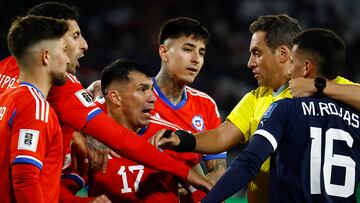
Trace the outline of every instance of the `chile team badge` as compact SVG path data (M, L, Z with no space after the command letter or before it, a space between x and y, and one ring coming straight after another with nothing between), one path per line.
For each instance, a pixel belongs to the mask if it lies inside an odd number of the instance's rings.
M202 116L201 115L197 115L193 117L192 120L192 126L198 131L203 131L204 129L204 121Z

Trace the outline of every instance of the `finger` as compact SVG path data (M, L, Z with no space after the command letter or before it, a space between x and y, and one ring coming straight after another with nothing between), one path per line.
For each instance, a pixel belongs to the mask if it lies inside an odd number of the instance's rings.
M159 142L161 138L162 138L164 133L165 133L166 129L163 129L159 131L155 134L153 142L154 142L153 144L155 147L159 147Z
M95 163L94 162L94 158L95 154L94 156L95 153L91 150L88 151L88 156L90 168L93 168Z
M93 168L95 172L96 170L96 173L99 169L99 164L101 163L100 160L101 155L100 157L99 154L99 153L95 151L93 154L94 154L93 157L93 165L94 163Z
M105 174L107 169L108 161L109 151L111 151L107 149L103 155L101 169L102 173Z
M117 158L121 158L121 156L112 150L110 150L109 154L113 157Z

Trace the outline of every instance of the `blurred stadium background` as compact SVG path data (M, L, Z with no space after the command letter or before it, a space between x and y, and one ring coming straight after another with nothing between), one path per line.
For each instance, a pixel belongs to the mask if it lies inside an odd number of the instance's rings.
M356 82L360 82L360 22L360 1L356 0L228 0L221 1L215 0L180 1L170 0L139 0L135 1L119 0L81 1L60 1L76 7L80 13L80 26L89 46L86 56L80 60L81 66L77 74L85 87L99 77L101 69L116 58L123 57L133 58L143 62L154 68L154 72L158 71L160 60L158 56L157 34L161 24L167 19L179 16L186 16L194 18L200 21L208 28L212 35L211 40L208 46L204 66L193 86L211 95L217 103L223 120L245 93L258 85L246 65L249 55L248 48L251 35L248 30L248 25L260 15L285 13L298 19L303 28L322 27L331 29L346 41L348 53L347 62L342 75ZM27 9L38 3L43 2L38 0L3 0L0 9L0 59L4 58L9 54L6 43L6 35L11 22L17 16L25 14ZM229 162L241 147L242 146L238 146L229 151ZM240 202L245 199L236 199L230 202Z

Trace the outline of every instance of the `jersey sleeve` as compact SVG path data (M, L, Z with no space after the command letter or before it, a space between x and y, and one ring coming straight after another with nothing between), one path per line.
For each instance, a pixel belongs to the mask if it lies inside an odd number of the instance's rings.
M163 153L151 145L151 144L139 137L133 132L120 125L114 120L102 112L89 121L86 126L83 130L86 134L89 134L122 156L158 170L170 173L170 174L186 179L190 168L184 164L172 158L170 155Z
M286 126L291 126L287 124L287 123L291 109L287 108L287 104L285 103L290 99L283 99L283 100L276 102L272 103L266 111L261 119L261 120L257 129L254 134L255 135L260 135L267 139L271 144L273 148L273 151L275 151L278 145L278 144L282 138L284 130Z
M28 106L24 111L16 113L19 115L15 115L12 125L13 127L11 137L11 147L10 164L30 164L36 167L41 170L43 165L43 161L45 157L46 147L51 144L52 138L51 134L45 126L49 124L40 118L41 119L36 119L34 111L35 111L35 104L33 104ZM47 108L50 108L48 103L47 105L40 111L46 111Z
M253 91L251 92L246 94L241 100L235 107L228 116L227 119L228 120L240 129L239 130L243 133L246 143L249 139L250 135L250 123L252 122L251 118L253 117L254 113L254 108L253 108L255 100L254 92Z
M47 158L49 151L54 145L55 142L61 142L61 131L55 115L50 106L45 100L41 100L40 98L32 100L31 99L36 97L29 96L28 97L25 92L21 94L22 101L17 98L15 113L11 122L11 133L10 156L10 163L12 171L11 176L16 198L19 202L26 202L30 201L43 202L47 196L41 184L41 174L43 170L43 165L45 164L49 165L49 159ZM47 193L52 195L55 190L56 192L56 187L50 189ZM61 146L56 150L62 150ZM51 163L55 165L57 163Z
M238 191L249 183L256 176L259 171L262 164L271 153L272 152L272 148L269 142L265 138L261 136L255 135L250 141L243 151L238 155L225 173L219 180L212 189L205 197L201 202L204 203L208 203L219 202L223 201Z
M68 74L68 80L64 85L60 86L53 86L50 91L47 99L51 105L53 107L61 122L69 125L78 131L80 131L86 124L90 120L99 113L101 112L101 110L86 91L81 84L74 75Z

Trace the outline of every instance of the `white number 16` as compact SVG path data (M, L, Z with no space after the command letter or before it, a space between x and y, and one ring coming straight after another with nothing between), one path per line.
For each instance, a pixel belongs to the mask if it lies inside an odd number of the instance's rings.
M353 144L353 139L349 133L341 129L329 128L325 133L325 139L324 162L322 170L323 170L324 181L325 191L329 195L340 197L347 197L351 196L354 192L355 182L355 169L356 163L351 157L337 154L333 154L334 140L345 141L347 145L351 148ZM322 128L312 127L310 129L310 135L312 139L311 147L310 168L310 188L311 194L321 194L321 189L320 185L321 177L320 178L321 170L321 164L322 156L321 152L322 140ZM331 182L332 170L332 166L336 166L345 168L345 178L344 185L332 184Z

